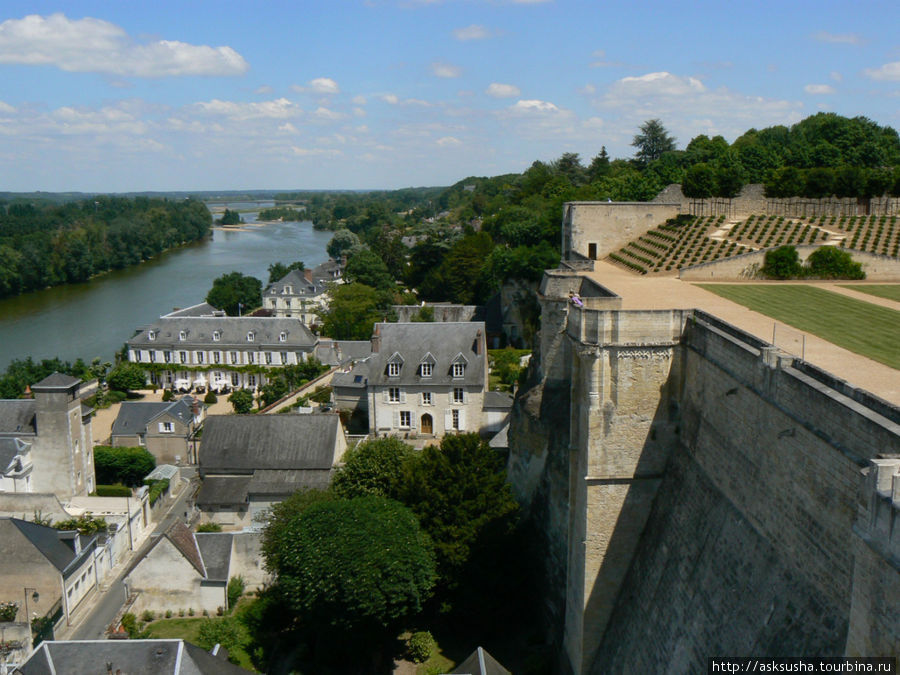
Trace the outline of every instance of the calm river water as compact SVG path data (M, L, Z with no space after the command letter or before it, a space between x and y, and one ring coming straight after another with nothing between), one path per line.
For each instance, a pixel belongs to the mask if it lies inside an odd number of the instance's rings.
M0 370L5 369L11 360L31 356L36 359L58 357L72 361L79 357L88 362L96 356L111 361L114 354L139 326L145 325L176 307L183 307L202 302L216 277L232 271L238 271L268 281L268 265L277 261L287 263L302 259L308 268L327 260L326 245L332 236L330 232L316 231L309 222L273 224L241 231L215 231L211 240L166 253L153 260L131 268L101 276L87 283L56 287L0 301ZM256 213L241 213L247 223L255 221Z

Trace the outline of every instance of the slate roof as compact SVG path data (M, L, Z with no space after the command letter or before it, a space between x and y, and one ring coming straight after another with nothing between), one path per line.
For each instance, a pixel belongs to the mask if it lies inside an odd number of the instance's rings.
M306 279L303 272L295 269L291 271L281 279L269 285L263 293L264 298L272 296L278 297L282 296L291 297L299 296L310 297L314 297L324 293L328 290L323 283L311 282ZM291 287L291 293L284 292L286 286Z
M328 487L331 478L332 470L328 469L281 470L258 470L254 472L249 483L248 490L249 495L264 496L288 496L301 489L324 489Z
M490 408L511 409L514 400L512 395L507 392L497 391L488 391L484 393L483 404L483 408Z
M314 415L214 415L206 418L199 454L200 475L232 471L247 472L259 469L330 469L338 457L334 458L337 434L342 433L338 414Z
M312 348L318 340L298 318L246 317L190 317L180 318L162 317L130 339L128 345L136 348L177 349L190 349L194 346L211 347L226 349L232 347L260 349L270 347L276 347L281 350L301 347ZM213 331L218 331L221 337L217 342L213 340ZM254 339L251 343L246 339L249 332L254 332ZM186 331L186 340L179 340L180 331ZM148 331L155 331L155 339L149 340ZM279 341L281 332L286 333L286 342Z
M62 539L63 533L53 528L16 518L0 518L0 541L8 541L8 537L14 536L11 530L15 529L56 568L59 572L63 573L75 563L92 554L90 546L83 546L80 554L76 555L73 546L67 545ZM82 537L80 541L89 543L92 538L86 538Z
M67 390L81 383L81 379L56 372L46 377L39 382L32 385L32 390L45 389Z
M251 476L207 476L202 479L201 487L196 498L196 503L201 509L208 506L219 506L241 504L248 503L248 492Z
M150 639L146 640L120 640L44 641L18 669L24 675L82 675L86 673L106 673L108 663L113 673L120 672L130 675L238 675L250 672L230 663L223 658L215 656L196 646L179 639Z
M182 554L203 577L207 577L207 573L193 533L184 523L176 519L164 535ZM163 538L160 536L156 543Z
M232 546L233 535L229 533L195 533L196 541L200 551L207 574L208 580L221 581L227 581L228 577Z
M343 372L335 373L332 377L331 383L333 388L352 388L365 390L368 384L370 368L368 360L358 362L349 372Z
M31 445L15 437L0 437L0 472L4 472L9 467L13 460L17 455L24 454ZM0 491L0 495L6 494Z
M0 492L0 517L7 516L20 518L24 520L32 518L37 511L44 517L50 517L54 520L69 519L69 515L63 508L58 498L53 493Z
M454 669L452 675L511 675L511 672L506 669L485 650L479 646L470 656Z
M485 326L480 322L426 322L422 323L378 323L375 327L375 341L380 335L380 348L369 360L369 381L375 385L416 385L426 383L432 385L484 385L486 369ZM399 377L388 377L387 372L388 361L397 353L403 362ZM466 363L464 378L452 378L451 365L461 353ZM434 367L432 376L424 378L419 375L419 366L429 353L434 359ZM476 339L481 340L481 355L475 352Z
M364 359L371 355L371 341L367 340L363 341L328 341L320 339L319 343L316 347L316 356L323 364L330 365L338 365L346 363L350 361L356 361Z
M117 416L112 426L111 436L128 436L143 433L151 422L162 414L167 413L178 419L186 425L190 424L192 417L191 407L196 399L188 396L175 401L165 402L152 402L126 401L122 402Z
M216 308L207 302L203 302L186 308L174 310L162 317L194 317L213 316L217 314L224 314L224 312Z
M14 399L10 400L0 400L0 434L35 435L35 422L36 402L32 399Z
M329 259L312 269L312 275L314 280L318 282L333 281L341 279L343 270L342 265L333 259Z

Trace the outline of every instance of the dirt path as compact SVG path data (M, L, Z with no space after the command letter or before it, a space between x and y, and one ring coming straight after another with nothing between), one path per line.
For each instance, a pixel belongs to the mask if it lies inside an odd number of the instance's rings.
M614 265L597 260L594 271L585 274L623 298L623 309L700 308L758 337L774 344L788 353L800 356L835 375L892 403L900 406L900 372L889 367L841 348L816 336L786 325L702 289L690 282L684 282L674 277L651 277L634 275ZM831 290L859 298L862 294L833 287L835 283L821 284ZM865 295L865 300L877 304L882 304L877 297ZM898 303L887 301L894 309Z

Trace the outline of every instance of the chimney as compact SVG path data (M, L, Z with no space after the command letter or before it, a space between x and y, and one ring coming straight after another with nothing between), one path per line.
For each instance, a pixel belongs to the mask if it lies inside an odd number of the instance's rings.
M372 338L371 337L372 351L374 353L378 353L380 350L381 339L380 332L380 324L375 324L374 332Z
M312 269L304 269L303 273L305 278L307 282L312 283L313 283Z

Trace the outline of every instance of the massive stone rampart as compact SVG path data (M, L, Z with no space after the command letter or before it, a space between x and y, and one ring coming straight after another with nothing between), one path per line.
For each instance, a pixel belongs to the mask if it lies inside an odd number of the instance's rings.
M575 273L554 272L542 284L543 327L533 363L532 378L514 412L509 470L517 492L532 513L545 550L546 605L561 647L561 670L572 672L694 672L705 669L708 655L805 655L880 653L900 645L900 563L892 547L897 506L882 496L859 499L863 471L877 456L900 452L900 410L701 311L625 311L601 306L580 307L565 296L578 282ZM568 414L568 428L562 431L562 414Z

